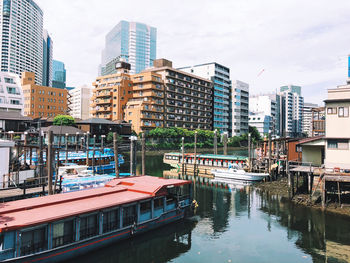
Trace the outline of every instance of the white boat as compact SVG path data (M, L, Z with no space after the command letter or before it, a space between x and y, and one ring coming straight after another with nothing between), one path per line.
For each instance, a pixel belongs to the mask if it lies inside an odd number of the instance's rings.
M221 179L228 180L242 181L249 182L254 182L261 181L265 178L269 176L269 174L267 173L253 173L244 171L242 168L235 164L234 165L230 167L226 170L218 169L212 170L212 174L214 175L214 179L218 179L223 180Z

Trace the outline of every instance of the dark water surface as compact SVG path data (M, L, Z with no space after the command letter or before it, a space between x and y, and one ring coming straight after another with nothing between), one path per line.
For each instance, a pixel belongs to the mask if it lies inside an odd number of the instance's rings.
M93 251L69 262L100 262L104 263L121 262L239 262L245 263L256 262L303 262L350 262L350 218L326 213L290 203L288 200L259 191L253 188L237 189L225 189L197 185L195 199L200 203L195 216L187 220L172 224L126 241L119 242L97 251ZM147 173L156 176L162 176L163 170L171 168L162 162L162 155L147 156Z

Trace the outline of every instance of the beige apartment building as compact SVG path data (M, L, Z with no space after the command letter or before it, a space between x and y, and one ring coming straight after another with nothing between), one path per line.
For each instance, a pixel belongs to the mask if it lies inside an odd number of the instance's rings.
M24 115L34 118L47 118L69 113L69 98L68 91L65 89L43 86L35 85L35 73L31 72L23 72L21 81L24 99Z
M350 84L328 90L328 97L325 101L326 122L325 137L326 135L325 168L331 168L338 167L341 169L350 169L350 150L349 146L350 136L350 119L349 115L350 101Z

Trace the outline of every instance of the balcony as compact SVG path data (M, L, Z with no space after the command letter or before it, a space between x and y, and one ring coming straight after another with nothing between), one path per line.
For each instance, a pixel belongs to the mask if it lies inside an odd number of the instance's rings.
M96 94L96 98L108 97L112 96L112 92L101 92Z
M113 109L110 107L104 107L97 109L97 112L109 112Z
M96 105L111 104L112 104L112 99L106 99L104 100L100 100L95 102Z

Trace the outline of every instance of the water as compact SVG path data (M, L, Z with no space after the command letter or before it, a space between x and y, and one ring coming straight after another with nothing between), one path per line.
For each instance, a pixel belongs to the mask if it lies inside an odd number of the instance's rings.
M301 262L337 262L341 263L350 262L350 222L349 218L326 213L291 203L287 200L253 188L237 189L224 189L200 185L202 186L197 186L196 196L199 206L195 216L185 221L169 225L129 240L123 241L97 251L93 251L79 258L79 262L100 262L104 263L119 262L242 262L284 262L288 263ZM161 155L146 157L147 173L157 176L161 176L164 169L168 170L169 166L163 164ZM77 262L76 258L70 262Z

